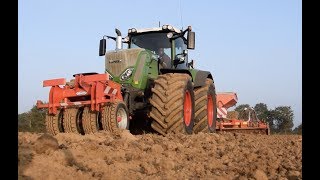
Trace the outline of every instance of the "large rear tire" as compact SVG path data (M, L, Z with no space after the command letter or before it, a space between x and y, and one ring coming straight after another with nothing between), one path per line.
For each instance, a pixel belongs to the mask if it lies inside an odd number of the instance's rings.
M211 133L216 131L216 120L217 116L216 97L215 87L212 79L207 78L205 86L195 89L194 94L195 92L195 122L194 131L195 133L202 132L209 132Z
M59 109L56 115L51 115L47 114L45 119L46 125L46 130L48 134L55 135L59 133L64 132L63 125L62 126L63 115L63 111Z
M101 121L103 129L109 131L113 133L117 132L121 129L129 129L129 117L128 110L124 102L120 101L115 101L117 102L113 103L107 105L103 107L102 112Z
M193 130L194 122L194 110L195 110L193 86L191 81L191 77L187 74L169 73L163 75L159 75L158 78L154 81L155 85L152 89L152 95L149 101L152 106L150 116L152 119L151 127L160 134L165 135L169 133L177 133L192 134Z

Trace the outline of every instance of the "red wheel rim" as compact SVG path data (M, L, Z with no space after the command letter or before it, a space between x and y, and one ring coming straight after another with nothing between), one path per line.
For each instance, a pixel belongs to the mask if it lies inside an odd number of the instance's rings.
M214 111L213 106L214 108L213 104L213 100L212 95L208 95L207 111L208 121L209 127L212 127L213 123Z
M189 126L191 121L192 105L190 92L188 91L185 92L184 107L184 121L187 126Z

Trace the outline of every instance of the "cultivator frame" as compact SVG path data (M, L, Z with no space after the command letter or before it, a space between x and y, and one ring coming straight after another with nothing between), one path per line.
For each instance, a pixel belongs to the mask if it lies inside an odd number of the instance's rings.
M90 105L91 111L100 111L100 105L110 102L112 103L116 101L116 100L123 101L123 98L121 94L121 85L109 79L109 74L85 73L80 74L74 74L75 79L67 83L65 78L47 80L43 81L43 87L51 86L49 97L49 102L45 104L39 100L37 102L37 108L48 108L48 113L51 115L56 115L58 111L56 110L63 108L77 107L86 105Z

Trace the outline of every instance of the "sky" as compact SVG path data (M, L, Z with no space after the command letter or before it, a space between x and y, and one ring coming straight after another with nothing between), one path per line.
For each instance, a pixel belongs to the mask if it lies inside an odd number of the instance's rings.
M125 36L130 28L141 28L156 27L160 24L170 24L180 29L190 25L196 34L195 50L189 50L189 60L194 59L196 69L210 71L213 76L217 92L236 92L238 97L237 105L246 104L253 106L258 103L265 103L270 110L280 106L290 106L294 113L294 127L298 126L302 121L302 0L240 0L205 0L199 1L183 0L167 0L157 1L149 0L129 1L112 1L94 0L90 1L34 0L18 0L18 113L26 112L30 110L37 100L48 101L49 87L42 87L42 81L47 79L64 78L70 80L73 74L84 72L91 72L104 73L104 57L98 56L99 42L103 35L115 36L115 28L118 28ZM115 49L114 41L107 41L108 50Z

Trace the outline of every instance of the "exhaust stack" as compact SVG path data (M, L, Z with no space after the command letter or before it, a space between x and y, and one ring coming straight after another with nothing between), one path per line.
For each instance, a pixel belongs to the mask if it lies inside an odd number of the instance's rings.
M122 39L120 30L116 29L115 28L116 35L117 33L116 42L116 50L122 49Z

